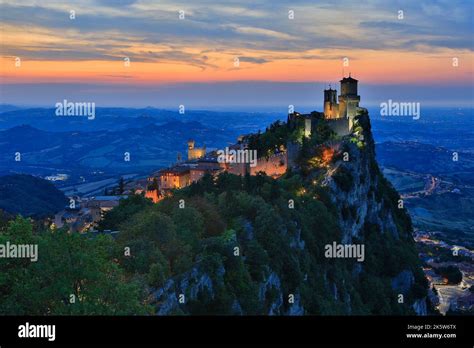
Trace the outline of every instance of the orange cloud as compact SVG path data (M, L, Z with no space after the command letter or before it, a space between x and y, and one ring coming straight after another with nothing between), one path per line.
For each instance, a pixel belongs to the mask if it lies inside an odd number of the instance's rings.
M352 72L356 76L363 76L365 83L420 83L468 82L472 80L472 55L469 51L455 52L448 50L429 55L412 52L399 52L358 50L349 52L349 66L343 68L342 59L347 52L335 50L322 52L316 50L304 54L311 58L303 59L297 54L284 54L273 52L247 52L239 56L260 58L263 63L248 62L243 59L237 68L234 64L236 55L228 53L210 53L208 59L209 67L205 68L179 61L136 62L132 60L128 68L123 59L111 60L22 60L20 68L15 66L15 57L1 57L1 76L3 83L70 82L97 83L121 83L154 84L178 82L206 82L256 80L265 81L315 81L328 82L335 81L344 73ZM340 55L341 59L323 59L325 54L336 57ZM459 66L453 66L453 58L458 58Z

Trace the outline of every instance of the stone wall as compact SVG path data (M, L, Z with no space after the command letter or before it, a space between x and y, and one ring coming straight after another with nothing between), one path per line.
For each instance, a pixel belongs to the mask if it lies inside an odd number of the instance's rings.
M344 136L350 134L349 124L349 120L345 117L344 118L334 119L327 119L326 121L327 123L334 132L341 136Z
M282 152L272 155L268 159L264 157L258 158L256 167L250 167L250 175L256 175L258 172L263 171L269 176L274 177L278 177L282 175L286 172L287 168L287 159L286 152Z

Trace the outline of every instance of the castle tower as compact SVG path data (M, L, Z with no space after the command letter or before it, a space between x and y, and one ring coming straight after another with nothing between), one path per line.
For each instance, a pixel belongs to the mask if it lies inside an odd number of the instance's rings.
M206 148L205 146L201 147L203 148L195 147L195 141L191 139L191 140L188 141L188 160L193 160L201 158L205 156L206 152Z
M326 119L331 119L338 118L339 116L339 106L336 99L337 94L337 90L329 88L330 89L325 89L324 92L324 115Z
M339 117L345 117L349 119L349 129L352 129L353 119L356 115L360 100L357 89L358 80L352 78L349 73L349 78L344 78L340 80L341 86L341 95L338 96L339 102Z

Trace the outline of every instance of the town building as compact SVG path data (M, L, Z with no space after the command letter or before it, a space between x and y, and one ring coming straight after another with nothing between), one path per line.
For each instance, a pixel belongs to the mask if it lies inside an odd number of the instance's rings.
M65 226L72 232L84 232L92 227L103 218L104 214L119 205L119 201L122 199L127 198L127 196L98 196L87 199L78 200L74 207L69 206L55 215L54 220L54 226L57 228L61 228Z
M190 170L188 166L180 164L167 168L158 171L158 178L159 188L162 190L169 190L173 189L182 188L190 184Z

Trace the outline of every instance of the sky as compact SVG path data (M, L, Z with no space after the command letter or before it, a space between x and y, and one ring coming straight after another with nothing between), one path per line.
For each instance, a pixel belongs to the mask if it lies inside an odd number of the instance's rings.
M89 0L67 1L1 0L0 103L7 104L52 106L62 100L95 102L99 106L165 107L172 108L182 104L192 108L213 108L292 105L322 107L322 89L330 83L339 89L338 80L350 73L360 82L361 105L375 105L388 99L415 102L436 106L472 106L474 72L474 1L441 0L275 1L209 1Z

